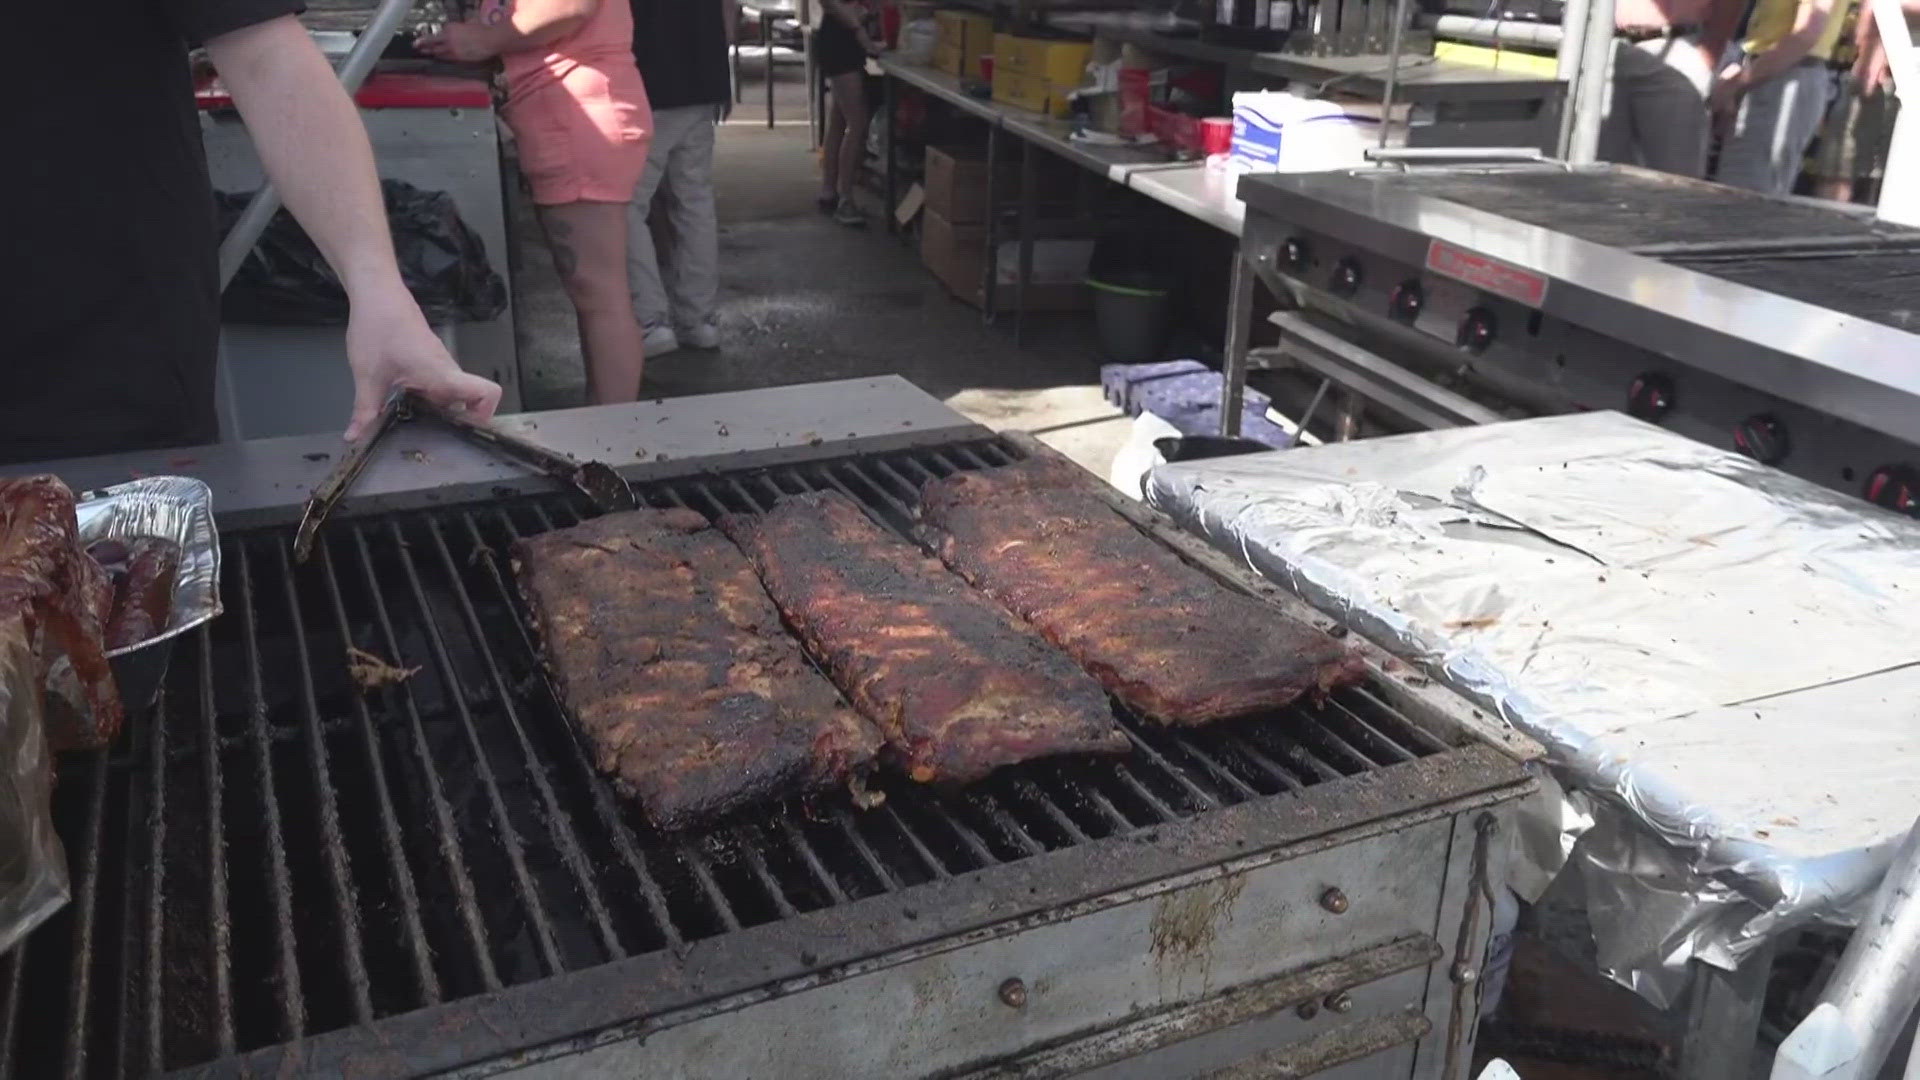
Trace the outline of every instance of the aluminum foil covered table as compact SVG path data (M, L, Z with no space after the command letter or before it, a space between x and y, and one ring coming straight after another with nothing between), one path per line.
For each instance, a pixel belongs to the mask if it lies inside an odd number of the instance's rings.
M1602 966L1661 1005L1671 1001L1692 958L1726 969L1785 930L1816 919L1845 923L1858 916L1920 804L1920 523L1615 413L1586 413L1165 466L1148 480L1149 502L1432 673L1545 744L1568 787L1598 797L1600 824L1579 846Z

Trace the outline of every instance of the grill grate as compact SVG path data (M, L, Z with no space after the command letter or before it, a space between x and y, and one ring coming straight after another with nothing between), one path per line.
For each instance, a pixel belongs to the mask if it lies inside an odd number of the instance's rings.
M180 643L162 699L119 750L65 760L54 812L74 870L75 902L0 963L0 1077L146 1075L795 916L1382 768L1448 748L1363 688L1320 705L1193 732L1160 731L1122 715L1134 752L1120 759L1053 759L1011 769L947 795L884 776L885 805L860 813L842 796L751 808L700 832L660 836L597 775L545 680L504 552L515 538L578 522L585 509L557 496L338 521L306 566L294 567L286 529L228 536L224 594L235 611ZM833 487L903 532L922 481L1012 460L1007 447L986 443L656 484L640 492L647 503L713 512L761 510L782 494ZM358 693L343 662L349 645L417 671L398 684Z

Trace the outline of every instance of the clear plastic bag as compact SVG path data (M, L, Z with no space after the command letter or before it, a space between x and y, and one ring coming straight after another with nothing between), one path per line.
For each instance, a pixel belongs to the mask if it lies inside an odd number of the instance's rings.
M43 684L38 660L21 616L0 624L0 953L5 953L66 902L70 894L66 861L50 815L52 768L43 725Z

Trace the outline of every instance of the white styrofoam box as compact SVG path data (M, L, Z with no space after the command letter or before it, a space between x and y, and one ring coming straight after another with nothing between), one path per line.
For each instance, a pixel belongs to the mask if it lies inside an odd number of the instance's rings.
M1365 164L1364 150L1378 143L1379 119L1343 104L1323 99L1302 98L1284 91L1237 92L1233 96L1233 141L1228 165L1236 170L1252 172L1298 172L1358 167Z
M1095 247L1094 239L1036 239L1033 244L1030 283L1038 285L1078 284L1085 280ZM1018 280L1019 250L1018 241L1002 241L998 262L998 282L1009 286Z

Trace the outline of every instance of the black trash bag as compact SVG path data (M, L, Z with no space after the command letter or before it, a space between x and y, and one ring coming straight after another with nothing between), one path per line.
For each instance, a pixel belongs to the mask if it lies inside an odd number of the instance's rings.
M402 278L430 322L489 321L505 311L506 284L490 265L480 236L460 219L453 198L445 192L426 191L405 182L389 179L381 184ZM348 302L342 285L311 239L284 208L277 213L225 291L221 308L225 322L277 325L339 325L347 322ZM251 194L215 193L222 235L230 230L251 198Z

